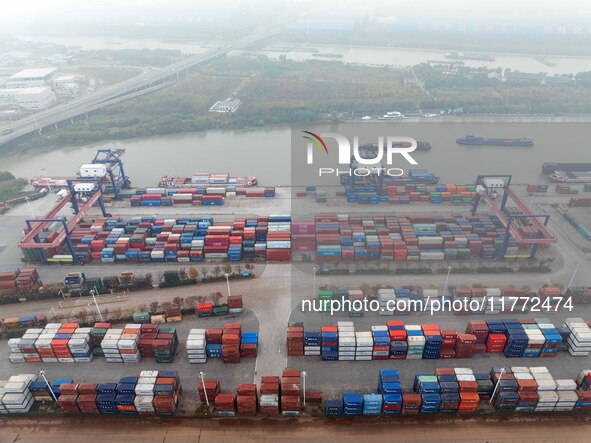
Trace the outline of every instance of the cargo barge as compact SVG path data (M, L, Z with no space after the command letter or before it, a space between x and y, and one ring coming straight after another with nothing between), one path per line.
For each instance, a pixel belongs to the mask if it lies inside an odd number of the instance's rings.
M488 138L475 136L471 135L456 139L457 143L462 145L477 146L504 146L527 147L532 147L534 144L533 140L529 138Z
M495 57L491 54L487 54L471 52L449 52L445 54L445 59L460 60L467 60L484 61L488 61L492 62L495 61Z
M542 164L542 172L547 175L551 174L552 172L559 171L571 172L578 171L591 171L591 163L585 163L581 162L573 163L559 163L547 162Z
M326 53L317 52L312 54L312 56L316 57L325 58L343 58L343 54L337 53Z
M194 188L205 187L211 185L233 185L241 187L252 187L258 185L258 179L254 176L250 176L233 178L227 173L196 173L189 177L169 175L162 176L158 185L159 187L166 188Z
M570 183L574 184L579 183L591 183L591 170L587 171L555 171L549 174L550 181L561 183Z

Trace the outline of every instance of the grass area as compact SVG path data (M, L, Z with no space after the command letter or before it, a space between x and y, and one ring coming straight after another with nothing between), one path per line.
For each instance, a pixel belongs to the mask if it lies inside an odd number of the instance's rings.
M0 147L0 152L12 152L83 144L106 140L113 140L216 129L221 130L322 121L336 122L365 115L379 115L392 110L407 111L419 109L436 111L454 109L466 114L591 114L591 73L581 73L567 83L557 85L501 81L501 71L482 68L454 67L433 67L426 64L416 65L414 69L364 66L314 60L300 63L283 59L278 61L240 57L219 58L202 67L199 72L166 89L117 104L91 113L88 119L79 118L73 125L63 125L57 130L46 128L42 135L32 134ZM243 101L236 114L208 113L209 107L217 101L234 95ZM423 91L415 81L415 74L428 92Z
M9 172L5 171L0 171L0 202L23 196L27 194L24 189L27 184L26 180L21 178L17 178Z

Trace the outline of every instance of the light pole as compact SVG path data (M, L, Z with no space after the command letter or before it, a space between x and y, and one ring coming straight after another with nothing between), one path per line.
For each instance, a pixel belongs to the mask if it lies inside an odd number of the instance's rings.
M502 366L501 371L499 377L499 378L491 396L489 403L492 404L494 400L498 388L499 388L502 377L505 372L506 368Z
M307 371L305 370L304 369L301 373L302 377L303 387L303 407L307 406L306 405L306 381Z
M228 298L231 294L229 282L229 275L230 274L226 273L224 275L226 279L228 295Z
M30 213L32 218L36 217L35 216L31 205L28 196L25 196L25 199L27 203L28 207Z
M42 369L38 371L38 374L42 377L46 384L48 388L50 394L54 401L55 402L57 402L57 399L54 393L50 384L45 375L45 371Z
M92 297L100 318L101 322L104 322L103 317L99 307L95 296L98 292L96 285L94 288L90 290L90 294Z
M450 264L448 267L448 270L444 286L443 292L442 296L443 295L444 297L447 291L448 284L450 273L452 269L452 267Z
M313 268L313 300L316 296L316 278L317 268L315 265Z
M211 406L210 405L206 388L204 380L205 371L200 371L199 373L202 384L202 385L207 406Z
M567 291L570 288L575 278L577 272L580 266L580 265L578 262L577 265L576 265L571 278L567 287Z

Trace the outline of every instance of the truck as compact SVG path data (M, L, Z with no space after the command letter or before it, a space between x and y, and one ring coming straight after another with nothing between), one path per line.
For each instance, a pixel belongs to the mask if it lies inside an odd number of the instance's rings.
M84 292L87 288L87 283L85 274L81 272L72 272L67 274L64 280L64 284L68 293L77 293Z

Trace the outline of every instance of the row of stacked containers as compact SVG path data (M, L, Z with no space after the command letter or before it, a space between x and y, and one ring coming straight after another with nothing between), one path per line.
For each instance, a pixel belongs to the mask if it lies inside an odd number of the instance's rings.
M70 235L76 250L76 257L79 261L124 262L198 262L206 259L291 261L291 252L314 256L320 262L386 260L390 261L496 259L504 243L505 229L495 216L484 215L468 216L424 216L420 215L398 216L377 216L338 214L318 214L313 221L297 221L293 223L293 240L291 215L276 215L216 223L211 216L178 218L135 217L128 221L114 218L101 218L83 221ZM511 238L505 257L529 257L529 249L523 250ZM535 238L535 228L523 225L518 228L524 238ZM47 251L49 258L65 251ZM28 259L34 260L32 253L26 252Z
M92 361L94 357L104 357L107 362L120 363L133 363L138 362L144 357L153 357L157 363L172 363L178 346L178 339L176 328L162 325L150 324L128 324L121 328L113 328L110 323L97 323L92 327L80 327L78 323L48 323L42 328L30 328L26 330L22 337L10 339L8 343L11 353L9 358L12 363L87 363Z
M231 187L225 186L212 186L214 185L202 188L168 189L160 188L149 188L136 190L136 194L130 198L131 206L173 206L180 205L203 206L216 206L223 205L226 198L231 198L242 196L248 198L259 197L270 198L275 197L275 187L257 188Z
M77 383L71 379L59 379L51 383L33 374L23 374L11 377L5 381L0 381L0 413L28 413L36 402L53 401L55 398L62 411L69 414L82 414L160 416L175 415L183 389L177 371L142 371L137 375L123 377L118 382L108 383Z
M555 379L546 367L492 367L489 373L478 373L469 368L437 368L434 373L415 374L412 390L404 388L400 382L399 371L395 369L380 370L375 393L345 392L340 399L325 400L324 411L327 416L349 416L391 414L411 415L416 414L470 414L476 412L481 405L490 404L498 411L507 413L556 412L582 412L587 413L591 411L591 370L583 370L576 379Z
M380 309L376 314L381 316L406 315L413 313L430 313L431 307L437 313L436 304L442 304L442 300L446 302L453 307L453 313L457 315L464 315L477 313L490 314L511 313L518 309L527 313L529 309L522 309L523 304L516 304L520 297L535 297L539 302L539 306L546 310L550 310L559 307L572 310L575 304L582 304L591 302L591 288L570 288L565 291L556 286L546 286L533 293L529 287L492 287L474 286L472 287L450 287L449 295L444 296L436 289L423 289L414 287L388 288L379 289L375 298L378 302ZM330 312L332 303L343 305L350 304L350 309L348 313L350 317L362 317L364 302L372 298L364 296L363 291L354 289L320 289L317 298L311 305L316 312Z
M558 351L564 351L575 357L587 357L591 349L591 327L580 318L567 318L558 330L547 318L536 319L504 320L470 320L463 333L455 329L445 329L436 324L405 324L400 320L389 321L384 324L371 326L370 330L358 331L352 321L339 321L336 326L323 326L318 330L307 330L302 326L288 326L287 331L287 351L289 356L316 356L325 361L349 361L417 359L458 359L471 358L477 354L503 353L506 358L556 358Z
M208 358L219 358L225 363L240 363L241 358L256 358L258 346L258 332L243 332L240 324L227 324L221 329L214 328L206 329L190 329L186 344L186 349L188 358L190 363L195 363L202 364L206 363Z
M407 204L416 202L425 203L435 203L450 202L456 204L469 204L473 203L476 194L474 185L444 184L437 185L417 184L409 184L404 186L390 185L383 186L382 191L379 195L374 187L357 187L354 189L347 189L346 196L348 202L370 203L387 202L391 204Z
M242 219L226 223L214 224L213 218L209 216L175 219L148 217L136 217L128 221L112 218L101 218L90 221L84 221L72 232L71 237L75 246L77 259L82 262L99 261L105 263L122 262L135 263L158 262L200 262L206 259L227 260L231 262L246 260L289 261L291 257L291 217L284 215L272 215L250 219Z
M326 416L442 414L472 414L482 407L492 405L497 411L506 413L557 412L591 413L591 370L581 370L576 379L556 379L545 366L511 366L507 367L494 367L487 373L474 371L470 368L438 368L432 373L416 373L412 386L402 386L398 369L384 369L379 372L375 391L368 393L346 391L338 399L325 399L324 412ZM50 401L55 397L63 412L70 414L137 415L174 415L183 390L177 371L142 371L137 375L124 377L114 383L77 383L70 379L60 379L51 384L32 374L20 374L0 382L0 414L28 413L36 401ZM281 376L262 376L258 392L256 384L239 384L236 393L222 393L219 380L203 380L196 385L200 401L214 406L218 416L253 415L259 411L266 415L299 416L303 408L303 400L309 403L321 403L322 392L303 391L302 372L298 370L284 370Z
M397 216L375 216L340 214L316 214L313 222L293 221L293 252L315 255L318 262L382 260L390 261L459 259L466 260L477 258L486 259L494 259L498 257L504 241L505 229L497 217L488 215L464 216L425 216L419 215ZM518 245L511 240L505 256L509 257L521 253ZM526 238L531 236L524 231Z

